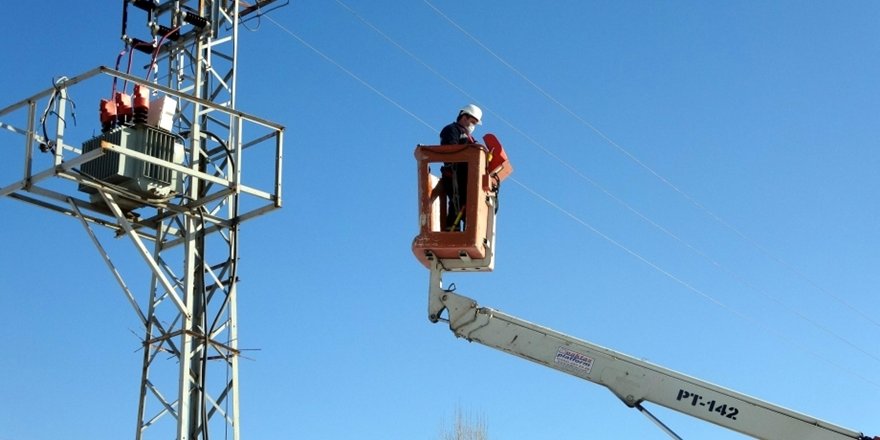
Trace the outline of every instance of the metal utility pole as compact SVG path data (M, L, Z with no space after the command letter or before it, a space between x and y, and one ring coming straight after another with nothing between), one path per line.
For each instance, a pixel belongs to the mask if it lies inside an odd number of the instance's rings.
M7 183L8 176L0 176L0 194L79 219L143 325L143 358L135 439L174 437L178 439L240 438L239 407L239 357L237 303L239 224L281 207L281 167L283 126L236 110L238 31L241 21L256 17L276 0L255 1L223 0L164 1L128 0L123 2L122 35L128 57L146 58L146 75L102 67L71 78L62 77L53 87L0 110L0 127L24 139L24 148L20 150L24 173ZM82 102L81 84L97 83L114 90L105 121L105 100L101 104L102 135L87 140L69 126L69 102L74 94ZM149 274L150 284L141 290L130 287L101 240L109 235L127 237ZM123 115L128 86L134 87L134 112Z

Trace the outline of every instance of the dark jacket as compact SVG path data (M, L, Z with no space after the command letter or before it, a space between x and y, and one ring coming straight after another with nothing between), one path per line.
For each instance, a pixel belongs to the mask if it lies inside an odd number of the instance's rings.
M454 145L475 143L474 138L468 133L467 128L461 125L457 122L453 122L442 129L440 133L440 145Z

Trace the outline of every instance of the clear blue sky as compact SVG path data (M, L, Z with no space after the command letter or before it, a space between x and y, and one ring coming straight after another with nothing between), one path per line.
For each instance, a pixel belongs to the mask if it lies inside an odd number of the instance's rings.
M484 417L494 440L665 438L662 432L603 388L454 337L445 326L426 320L427 272L412 256L409 245L417 230L413 146L433 143L463 104L476 101L486 112L477 135L493 131L505 145L517 170L502 189L495 273L450 277L460 292L487 306L871 435L880 435L880 247L880 32L880 2L561 1L557 2L479 1L295 0L241 34L239 109L286 125L284 209L245 224L242 231L239 305L241 346L254 349L241 364L242 436L247 439L436 439L457 408ZM141 359L138 320L77 220L4 198L0 234L0 440L126 438L134 435ZM6 36L0 108L50 86L53 77L76 75L98 65L112 65L119 50L120 2L7 2L1 19ZM742 436L658 409L657 413L685 439L734 439ZM0 187L17 180L22 167L19 144L3 133ZM97 128L98 95L77 98L78 126ZM123 246L114 257L123 270L142 271L142 260ZM144 296L148 284L131 286Z

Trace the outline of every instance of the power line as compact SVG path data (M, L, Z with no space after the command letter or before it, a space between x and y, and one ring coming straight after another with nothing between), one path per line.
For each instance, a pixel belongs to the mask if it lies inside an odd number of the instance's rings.
M802 351L826 362L833 367L846 372L880 389L880 383L870 379L843 365L823 356L803 345L796 342L790 338L760 321L734 309L718 299L689 283L685 281L614 239L603 233L587 222L521 182L510 175L509 179L537 198L565 215L623 251L694 293L741 319L769 332L773 333L776 337L797 347ZM878 358L844 339L843 341L876 360Z
M742 313L731 308L721 301L698 288L692 285L608 236L585 221L514 178L510 179L525 190L588 229L650 267L696 294L724 309L744 320L766 329L776 335L780 339L789 343L841 370L849 373L876 387L880 388L879 384L796 343L777 331ZM386 95L342 65L270 17L266 17L272 22L302 44L387 101L408 115L420 122L436 133L436 129L399 103ZM368 22L348 6L340 1L336 0L339 4L351 12L360 20L378 32L389 41L394 41L380 30ZM876 360L880 358L862 349L824 327L818 326L823 330ZM391 43L427 67L430 67L398 43ZM523 132L505 120L505 123L521 133ZM456 88L466 94L462 89L443 77L448 82ZM552 157L559 157L543 148ZM572 170L582 175L577 169L571 166ZM804 315L796 313L800 318L805 319ZM433 73L437 69L429 68ZM655 223L645 217L651 224ZM815 325L815 321L807 320Z
M600 231L576 215L565 209L518 180L511 176L509 179L537 198L559 211L605 240L675 282L744 320L749 321L764 329L773 331L769 327L733 309L718 299L667 271L658 265ZM880 362L880 357L862 348L816 321L795 310L786 307L799 318L810 323L831 336L876 361ZM753 287L736 273L730 273L749 287ZM778 300L768 295L764 295L781 305L786 306ZM775 332L783 340L787 339L781 333ZM867 381L880 387L880 385L869 380Z
M428 0L423 0L434 12L488 53L503 65L513 72L547 99L592 131L603 140L639 166L721 225L726 228L757 249L766 256L789 270L825 295L833 299L875 326L880 327L880 322L865 312L851 304L842 297L820 286L817 282L795 267L774 254L765 247L713 212L688 193L681 189L629 151L545 90L514 66L453 20Z
M519 128L488 107L482 107L499 120L524 137L546 154L576 175L589 183L610 198L618 203L644 221L681 244L716 267L767 299L781 306L790 313L843 343L873 359L880 362L880 357L857 345L824 325L785 303L765 290L759 288L746 280L744 276L726 267L707 254L656 222L585 174ZM404 53L472 101L479 103L480 101L391 37L341 0L335 0L338 4L354 16L363 24L382 36L385 40ZM595 233L607 239L602 233L590 227ZM650 265L663 273L656 265ZM613 244L618 245L614 240L610 240Z
M362 85L375 93L431 130L436 132L437 130L430 124L423 120L396 101L336 61L330 57L278 22L270 16L264 15L263 17L270 21L293 38L328 62L332 64L354 79Z

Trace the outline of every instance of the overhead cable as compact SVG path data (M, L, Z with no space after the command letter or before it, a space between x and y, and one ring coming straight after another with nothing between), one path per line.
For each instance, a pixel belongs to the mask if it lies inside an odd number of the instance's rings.
M879 356L861 347L817 321L782 301L765 290L749 282L745 277L725 266L705 252L692 245L665 227L659 224L625 201L618 197L609 190L558 155L484 104L480 104L486 111L524 137L546 154L557 161L576 175L589 183L610 198L615 201L650 225L681 244L716 267L767 299L781 306L789 312L843 343L873 359L880 362ZM481 103L478 99L449 79L415 54L410 51L341 0L335 0L338 4L354 16L363 24L377 33L391 44L468 98L472 102ZM604 237L599 231L591 228L597 234Z
M780 333L771 329L757 321L731 308L716 298L693 286L644 257L624 246L583 220L517 180L511 179L525 190L559 211L586 227L604 239L619 247L623 250L686 288L740 318L767 329L781 339L826 362L880 389L880 384L829 359L817 353L802 345L795 343ZM265 17L270 21L306 47L327 61L332 64L370 90L431 130L437 132L436 128L396 101L388 96L341 64L318 49L270 17ZM863 352L876 359L878 358L860 349ZM337 0L337 3L344 4Z
M466 36L506 67L512 71L546 98L595 133L599 137L688 201L715 221L732 232L757 249L766 256L789 270L822 293L838 302L862 318L880 328L880 322L861 309L851 304L844 298L824 288L803 272L776 255L756 241L712 211L694 197L677 186L664 176L655 170L592 124L541 87L452 19L428 0L423 0L433 11Z

